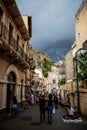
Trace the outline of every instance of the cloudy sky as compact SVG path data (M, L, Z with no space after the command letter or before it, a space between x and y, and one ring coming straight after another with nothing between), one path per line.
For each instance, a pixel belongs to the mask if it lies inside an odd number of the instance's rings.
M17 3L20 11L22 15L28 15L32 16L32 37L30 41L30 42L35 49L41 52L45 53L50 56L53 60L57 61L58 59L58 57L64 57L64 56L69 50L72 44L74 43L75 39L75 26L74 28L75 15L77 11L83 0L16 0Z

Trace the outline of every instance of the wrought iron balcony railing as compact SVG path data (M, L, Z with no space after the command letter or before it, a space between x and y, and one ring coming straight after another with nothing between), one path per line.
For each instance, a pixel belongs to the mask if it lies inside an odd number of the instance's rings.
M8 29L3 22L0 22L0 39L4 42L2 43L10 46L7 46L13 48L15 52L19 54L21 57L22 58L27 62L29 63L29 55L28 57L27 53L25 53L23 48L17 44L17 39L15 39L11 34L11 37L9 37L9 30ZM3 45L2 44L2 46L3 46Z

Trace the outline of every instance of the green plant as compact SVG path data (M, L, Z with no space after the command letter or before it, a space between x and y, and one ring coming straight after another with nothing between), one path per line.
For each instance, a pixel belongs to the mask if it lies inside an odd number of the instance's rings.
M87 79L87 52L83 54L79 54L77 58L77 63L79 68L79 72L77 74L79 80L86 81Z
M48 72L51 71L52 62L46 59L44 59L42 70L45 78L46 77L48 76Z
M63 79L59 80L59 85L61 85L65 84L66 79L65 78L61 78Z

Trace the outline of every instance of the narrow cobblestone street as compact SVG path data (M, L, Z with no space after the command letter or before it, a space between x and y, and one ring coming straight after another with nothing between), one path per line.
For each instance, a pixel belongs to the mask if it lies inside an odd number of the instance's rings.
M63 122L62 118L61 118L63 114L64 116L65 112L64 108L62 108L59 106L57 110L56 108L56 112L57 113L53 114L53 120L52 124L47 124L47 119L45 122L41 123L40 124L39 115L39 109L38 105L33 105L35 106L31 106L28 110L25 110L19 113L21 114L17 115L19 116L15 118L7 118L0 121L0 130L38 130L36 129L41 130L49 130L47 129L54 130L87 130L87 121L85 120L82 121L84 122L76 123L67 123Z

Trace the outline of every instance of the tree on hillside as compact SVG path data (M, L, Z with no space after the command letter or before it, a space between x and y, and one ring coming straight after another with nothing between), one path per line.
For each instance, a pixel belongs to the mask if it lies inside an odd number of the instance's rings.
M48 76L48 72L51 71L52 62L49 60L45 58L44 57L43 63L40 59L38 60L37 61L38 67L39 65L42 69L42 70L44 77L47 77Z
M45 77L49 76L48 75L48 72L51 71L52 62L50 60L44 59L44 61L42 69L44 76Z

